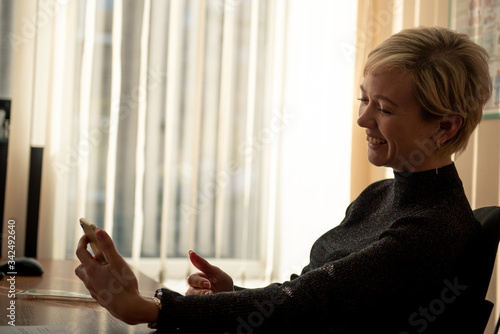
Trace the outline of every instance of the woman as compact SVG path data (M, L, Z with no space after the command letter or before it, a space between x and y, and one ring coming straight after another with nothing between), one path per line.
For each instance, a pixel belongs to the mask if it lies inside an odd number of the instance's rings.
M482 117L482 109L491 94L492 86L488 71L486 51L466 37L443 28L421 28L404 30L392 36L370 53L365 67L360 100L358 124L366 130L369 160L373 165L392 167L396 178L373 183L349 206L341 224L318 239L311 250L310 264L289 281L257 289L234 288L231 277L190 251L191 261L201 272L188 277L189 289L184 296L166 289L159 290L154 299L142 297L137 288L137 281L105 232L101 230L96 234L110 264L101 265L86 251L87 239L82 236L76 253L82 264L76 269L76 273L98 301L119 319L132 324L146 322L164 331L245 333L252 332L354 333L375 332L393 333L422 332L430 328L442 312L435 308L453 300L465 289L460 281L451 279L462 256L478 236L479 226L473 215L451 157L464 149L472 132ZM120 282L119 289L109 287L109 280ZM119 291L110 298L110 290Z

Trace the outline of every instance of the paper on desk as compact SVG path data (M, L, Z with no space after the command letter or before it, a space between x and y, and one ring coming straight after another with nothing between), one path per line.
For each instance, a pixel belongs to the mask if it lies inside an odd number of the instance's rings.
M40 333L47 334L73 334L66 325L48 325L46 326L0 326L0 333L5 334L42 334Z
M92 302L96 301L87 293L79 293L60 290L36 289L27 289L29 290L20 291L15 294L19 297L30 298L45 299L68 300L73 300L82 301Z

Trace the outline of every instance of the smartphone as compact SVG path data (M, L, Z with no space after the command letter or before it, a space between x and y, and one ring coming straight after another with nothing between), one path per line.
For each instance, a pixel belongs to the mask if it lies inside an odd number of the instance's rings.
M84 218L80 218L79 222L83 230L89 241L96 260L103 264L109 263L108 262L106 257L100 248L97 241L95 231L97 227L96 226L96 225L90 222Z

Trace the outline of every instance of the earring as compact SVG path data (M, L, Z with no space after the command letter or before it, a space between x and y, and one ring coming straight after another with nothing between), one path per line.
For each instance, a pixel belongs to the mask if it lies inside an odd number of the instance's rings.
M438 151L439 150L441 145L441 140L445 137L442 137L438 139L435 144L435 151ZM438 168L436 164L436 176L438 173Z

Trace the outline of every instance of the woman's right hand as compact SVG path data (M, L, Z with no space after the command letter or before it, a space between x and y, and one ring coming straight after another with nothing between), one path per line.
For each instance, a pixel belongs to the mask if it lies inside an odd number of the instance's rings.
M192 251L189 251L189 257L191 262L200 272L192 274L187 278L187 280L189 287L185 294L188 295L202 295L223 292L234 291L233 279L226 273L219 268L210 264L209 262Z

